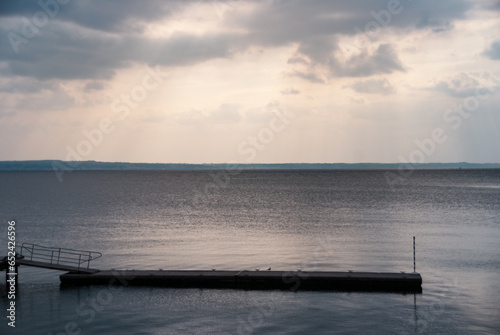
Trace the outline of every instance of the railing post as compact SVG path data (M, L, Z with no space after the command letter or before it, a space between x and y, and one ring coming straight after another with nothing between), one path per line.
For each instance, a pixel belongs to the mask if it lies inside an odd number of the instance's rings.
M78 270L80 268L81 260L81 254L79 254L79 259L78 266Z
M89 251L89 256L87 264L88 262L87 267L87 269L89 269L91 258L92 260L91 251Z
M51 259L50 264L53 264L53 252L54 252L52 249L51 254Z
M59 248L58 251L58 257L57 264L59 265L60 260L61 248Z

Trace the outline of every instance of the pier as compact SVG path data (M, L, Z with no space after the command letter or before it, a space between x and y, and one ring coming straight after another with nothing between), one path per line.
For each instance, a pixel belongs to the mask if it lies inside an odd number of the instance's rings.
M229 270L104 270L90 268L90 261L102 256L100 252L48 247L27 243L21 246L21 254L16 260L16 270L19 265L30 266L65 271L60 277L61 285L66 286L104 285L113 286L117 285L126 286L152 286L182 288L208 288L258 290L276 289L297 291L298 290L336 291L370 291L416 293L422 292L422 276L415 271L411 273L399 272L359 272L349 271L345 272L333 271L287 271ZM0 269L3 269L2 263Z
M265 271L191 270L107 270L91 274L73 273L67 273L60 276L61 284L66 285L97 285L154 286L182 288L214 288L237 289L272 289L293 290L356 291L414 292L421 292L422 277L417 273L382 273L370 272L290 271Z

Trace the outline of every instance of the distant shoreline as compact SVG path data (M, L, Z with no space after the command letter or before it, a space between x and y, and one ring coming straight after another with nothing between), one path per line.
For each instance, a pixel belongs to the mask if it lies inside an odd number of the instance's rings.
M425 163L421 164L389 163L305 163L241 164L234 163L230 164L219 163L215 164L194 164L172 163L136 163L114 162L79 161L41 160L34 160L30 161L0 161L0 171L96 171L100 170L111 171L166 170L233 170L237 169L244 170L373 170L406 169L410 168L415 169L500 169L500 163L469 163L465 162L453 163Z

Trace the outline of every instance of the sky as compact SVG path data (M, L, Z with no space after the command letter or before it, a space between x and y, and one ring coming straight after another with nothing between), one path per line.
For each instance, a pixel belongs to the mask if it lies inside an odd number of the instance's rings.
M207 0L203 1L23 0L2 0L0 6L0 160L33 160L46 159L165 163L416 163L445 162L500 163L500 1L496 0L316 0Z

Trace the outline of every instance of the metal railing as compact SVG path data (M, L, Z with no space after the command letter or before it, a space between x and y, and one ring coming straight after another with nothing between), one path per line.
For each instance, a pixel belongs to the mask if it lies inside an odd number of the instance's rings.
M76 266L79 268L83 267L82 264L87 263L85 268L89 269L90 261L101 257L103 255L99 252L64 248L48 247L30 243L23 243L21 249L21 255L24 256L26 260L35 261L57 265L65 265Z

